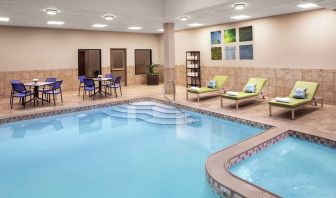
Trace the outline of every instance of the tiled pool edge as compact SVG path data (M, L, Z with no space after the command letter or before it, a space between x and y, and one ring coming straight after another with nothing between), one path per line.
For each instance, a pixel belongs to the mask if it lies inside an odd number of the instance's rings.
M172 105L168 101L157 98L151 97L140 97L138 98L121 100L119 101L108 102L96 104L83 104L79 106L62 108L49 111L44 111L25 114L21 115L17 115L9 116L4 118L0 118L0 125L6 124L8 123L26 120L43 117L63 114L76 112L95 109L99 108L108 107L124 104L135 102L146 101L152 101L157 102L168 105ZM175 103L179 108L190 111L227 120L231 121L236 122L250 126L257 127L265 130L273 127L273 126L259 122L253 121L248 120L236 117L218 113L211 111L193 107L181 104Z
M207 180L213 190L217 193L222 197L231 197L235 198L252 197L279 197L279 196L262 188L240 178L232 174L229 170L229 168L244 160L278 142L284 139L289 136L320 144L333 148L336 148L336 139L330 139L325 137L321 137L316 135L309 132L301 132L294 130L287 130L277 135L242 152L229 158L225 161L223 165L223 169L229 174L225 175L231 177L238 181L240 187L239 189L235 189L228 187L229 185L217 181L216 178L212 177L208 170L209 164L207 164L206 169L206 174ZM241 192L241 188L254 188L255 192L258 192L253 195L245 192ZM231 146L231 149L234 149L234 147L239 145L239 144ZM220 151L216 153L220 153Z

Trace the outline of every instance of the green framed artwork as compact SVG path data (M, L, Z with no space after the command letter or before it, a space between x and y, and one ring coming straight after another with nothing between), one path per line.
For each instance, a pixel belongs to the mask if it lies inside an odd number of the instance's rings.
M224 43L231 43L236 42L236 29L234 28L232 29L230 29L224 30Z
M211 44L221 44L221 31L214 31L216 32L211 32Z
M242 42L249 41L253 41L253 33L252 26L246 26L248 27L243 27L239 28L239 41Z
M214 60L222 60L222 48L220 47L212 47L211 50L211 59Z

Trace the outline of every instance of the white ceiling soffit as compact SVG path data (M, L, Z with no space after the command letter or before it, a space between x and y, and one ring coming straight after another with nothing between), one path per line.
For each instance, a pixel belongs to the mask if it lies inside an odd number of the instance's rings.
M98 0L94 1L90 0L12 0L0 0L0 17L10 17L10 22L0 22L0 25L38 27L60 28L94 30L98 29L92 27L93 24L104 24L109 25L98 30L110 31L133 32L135 30L128 30L128 26L140 26L144 28L134 32L152 33L158 33L157 30L162 28L162 24L166 22L175 22L177 31L190 28L187 24L192 23L201 23L206 26L231 22L235 21L229 17L242 14L252 16L250 19L306 11L296 6L305 2L312 2L319 5L316 9L321 8L336 9L336 0L241 0L249 5L243 11L237 11L231 6L237 2L242 2L237 0ZM61 12L54 16L45 15L41 10L46 8L57 8ZM59 21L64 21L64 25L58 26L47 25L48 20ZM117 17L111 21L106 21L102 16L106 14L112 14ZM177 17L182 15L187 15L191 17L188 22L181 22Z

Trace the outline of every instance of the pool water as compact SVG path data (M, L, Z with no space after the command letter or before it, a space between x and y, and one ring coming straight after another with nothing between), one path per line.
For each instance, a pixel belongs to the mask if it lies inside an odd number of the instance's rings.
M331 148L307 141L291 137L288 137L281 141L243 161L232 167L230 171L237 176L283 197L288 198L310 197L308 198L332 198L336 197L336 149Z
M7 198L71 198L77 197L84 198L94 197L105 198L117 197L122 198L213 198L218 196L211 191L206 181L205 174L205 162L209 155L222 148L227 147L262 132L262 129L252 127L191 112L187 113L193 118L199 120L196 123L192 122L185 124L164 123L164 116L170 117L179 112L170 107L148 102L130 109L131 105L105 108L60 115L12 123L0 126L0 198ZM120 110L123 109L130 112L130 118L124 117L125 113ZM161 119L156 120L150 117L150 112L154 115Z

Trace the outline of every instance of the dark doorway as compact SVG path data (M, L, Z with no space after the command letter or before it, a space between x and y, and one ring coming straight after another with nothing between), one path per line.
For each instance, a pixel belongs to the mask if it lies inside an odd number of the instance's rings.
M97 77L100 73L101 75L101 50L99 49L79 49L78 52L78 74L79 76L84 75L87 77Z
M152 64L152 50L150 49L135 49L135 75L139 75L146 74L147 68L148 66Z
M122 82L126 87L127 83L127 50L123 48L114 48L110 49L110 64L111 72L113 75L114 76L121 76Z

